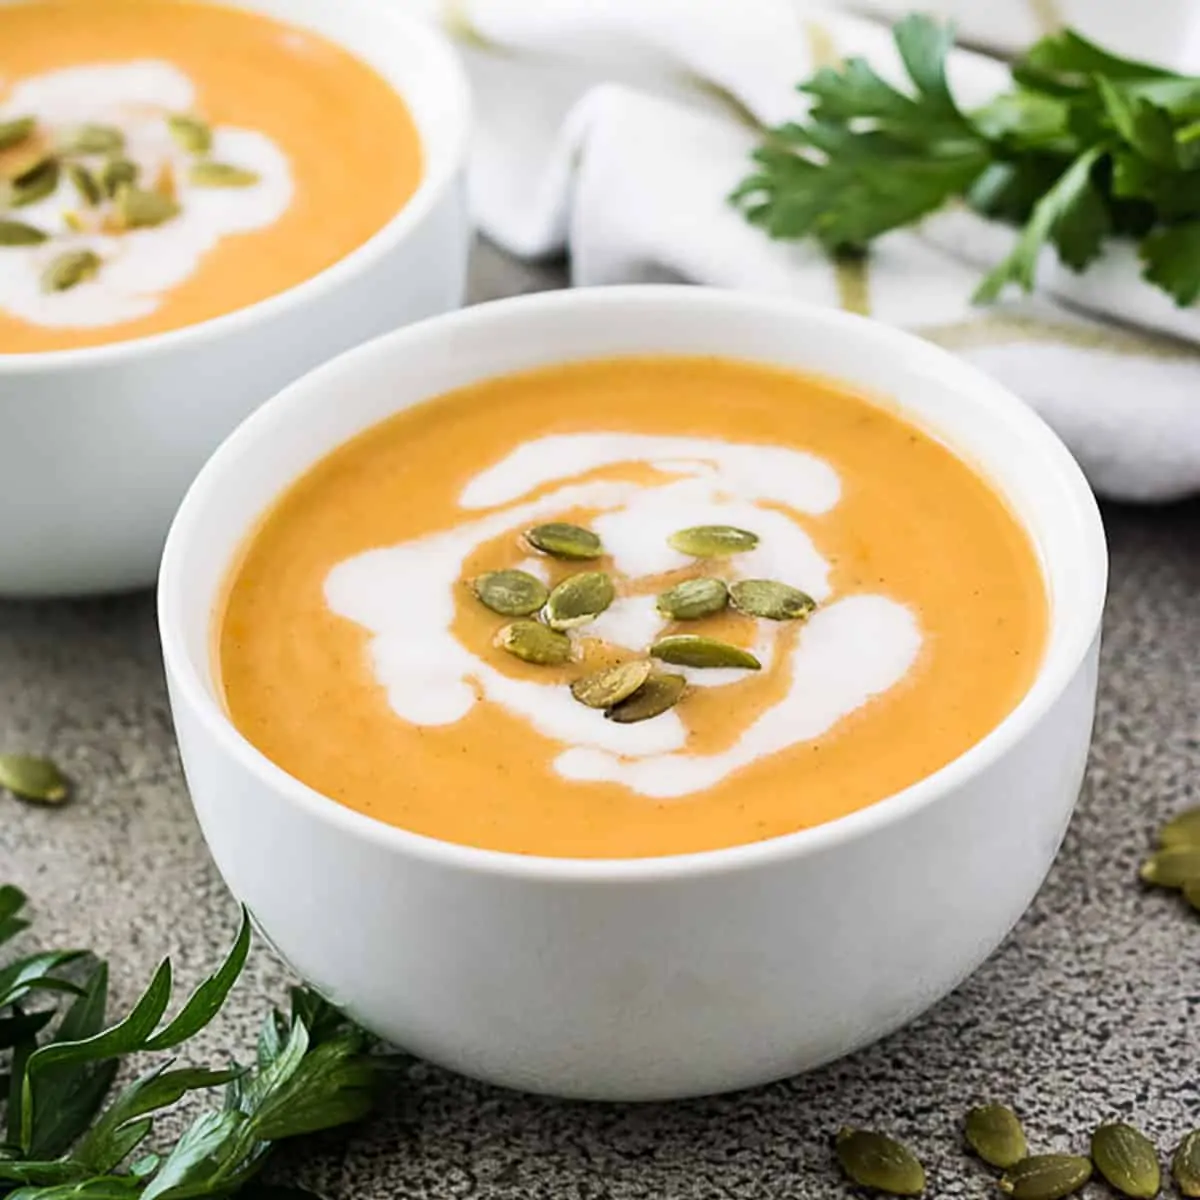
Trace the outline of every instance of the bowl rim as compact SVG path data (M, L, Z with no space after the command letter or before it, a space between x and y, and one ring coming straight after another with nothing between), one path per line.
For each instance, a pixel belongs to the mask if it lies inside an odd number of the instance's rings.
M215 453L192 484L172 524L161 564L157 602L160 636L174 706L182 704L204 725L217 751L229 756L264 786L312 818L384 850L446 868L528 881L615 884L722 875L799 859L881 831L935 804L993 765L1042 722L1079 673L1099 633L1107 589L1108 561L1105 535L1097 502L1077 462L1044 420L1012 392L964 360L919 337L862 316L789 298L682 285L628 285L537 293L500 299L432 318L384 335L336 357L288 386L244 421ZM387 824L341 804L305 784L271 761L239 732L211 692L187 650L175 613L186 603L182 586L189 542L203 535L203 508L243 448L260 442L290 405L292 394L336 380L349 359L393 353L422 340L431 327L465 334L487 326L496 311L518 314L535 323L542 312L561 306L590 306L600 312L633 299L693 307L730 306L792 316L818 334L822 326L845 329L882 353L908 357L955 383L965 395L985 399L1050 459L1068 493L1080 530L1080 553L1087 575L1087 604L1051 618L1046 652L1035 678L1015 707L985 736L939 770L856 811L819 825L759 841L697 852L637 858L575 858L520 854L455 843ZM1036 538L1036 514L1017 519Z
M397 37L412 41L428 62L433 63L444 88L454 128L446 137L434 139L444 150L436 167L430 170L429 153L423 153L422 173L416 189L387 223L363 243L326 268L285 289L246 306L164 332L85 347L22 353L0 353L0 379L7 375L42 374L106 366L129 359L151 358L211 342L281 316L354 279L400 244L440 204L465 167L472 121L472 97L464 66L445 34L431 23L404 12L399 4L381 4L371 0L338 0L343 6L357 5L357 11L376 21L394 24ZM337 36L321 34L335 44L346 48ZM423 151L429 143L421 131ZM406 99L389 81L389 88Z

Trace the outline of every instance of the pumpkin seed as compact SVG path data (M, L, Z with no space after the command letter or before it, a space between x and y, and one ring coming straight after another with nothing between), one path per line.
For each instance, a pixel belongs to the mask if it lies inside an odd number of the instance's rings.
M734 668L752 670L761 670L761 663L753 654L739 647L716 639L690 634L665 636L654 643L649 652L652 656L670 664L700 668Z
M0 122L0 151L9 149L22 143L32 135L36 128L36 120L32 117L24 117Z
M99 182L93 173L85 166L79 163L71 163L66 166L67 175L86 207L95 207L102 201L104 193Z
M572 524L555 522L539 525L526 531L525 540L535 549L552 557L574 561L594 560L603 556L603 548L599 537L591 531Z
M102 266L102 260L94 251L86 249L68 251L59 255L48 264L43 273L41 280L42 290L46 292L62 292L67 291L94 277Z
M1152 885L1168 888L1180 888L1191 880L1200 879L1200 846L1179 846L1158 851L1142 864L1139 874L1143 881Z
M208 154L212 147L212 131L210 126L200 118L186 114L175 114L168 117L167 123L170 134L178 146L187 153L195 155Z
M733 526L717 525L704 525L681 530L671 535L667 540L673 548L692 557L707 558L718 558L752 550L758 545L759 539L756 534Z
M1183 811L1164 825L1159 833L1160 845L1165 848L1175 848L1185 846L1200 846L1200 806Z
M1026 1139L1020 1121L1012 1110L1000 1104L986 1104L971 1109L966 1116L964 1131L967 1144L985 1162L1002 1170L1011 1167L1026 1157L1028 1152Z
M698 619L719 613L726 607L728 599L728 588L722 580L711 578L699 578L685 581L658 596L656 605L659 612L668 618L678 621Z
M57 766L48 759L25 755L0 754L0 787L20 798L31 802L49 805L61 804L69 798L69 784Z
M683 675L669 674L652 674L639 689L626 699L607 709L604 716L617 723L626 724L637 723L654 718L670 710L681 700L686 690L687 682Z
M785 584L769 580L749 579L736 582L730 588L730 602L736 610L748 616L778 621L788 621L808 617L816 606L815 601L803 591Z
M125 184L118 190L115 213L119 226L125 230L157 227L172 219L180 213L180 206L172 199L156 191L144 190Z
M1066 1154L1041 1154L1028 1157L1011 1167L999 1181L1000 1190L1016 1200L1062 1200L1080 1190L1092 1176L1092 1163L1088 1158Z
M131 160L119 157L115 157L108 160L101 170L100 179L101 185L105 193L110 197L115 197L121 187L136 184L140 173L138 165Z
M97 124L85 124L68 131L58 139L58 148L63 154L84 155L118 154L125 147L125 136L121 130L112 126Z
M918 1196L924 1190L926 1180L924 1168L919 1160L909 1148L894 1139L872 1131L843 1128L838 1134L835 1143L835 1153L844 1172L852 1181L860 1186L897 1196Z
M506 569L486 573L473 580L470 585L476 596L485 607L501 615L520 617L529 616L543 607L549 595L549 590L543 582L527 572L514 569Z
M1200 1197L1200 1129L1188 1134L1181 1142L1172 1159L1171 1170L1172 1176L1182 1196L1191 1198Z
M1158 1194L1161 1186L1161 1169L1156 1149L1146 1136L1134 1127L1124 1123L1112 1123L1099 1126L1093 1134L1091 1142L1091 1156L1096 1168L1115 1190L1136 1200L1150 1200Z
M641 689L650 677L652 668L649 660L632 660L576 680L571 686L571 693L576 700L590 708L610 709L626 700Z
M570 639L563 633L550 629L536 621L526 619L516 621L502 628L497 635L496 645L525 662L536 665L558 666L569 662L573 653Z
M36 227L17 221L0 218L0 247L14 247L38 245L48 240L48 235Z
M551 591L545 606L544 618L551 629L562 630L573 628L592 621L609 607L615 598L615 587L610 576L603 572L585 572L570 576L562 581Z
M255 171L223 163L207 161L193 163L189 172L189 179L193 186L215 188L241 188L253 186L260 182L261 176Z
M6 189L6 201L12 207L23 207L37 202L53 194L57 188L60 175L60 165L58 159L51 157L44 157L34 162L11 180Z

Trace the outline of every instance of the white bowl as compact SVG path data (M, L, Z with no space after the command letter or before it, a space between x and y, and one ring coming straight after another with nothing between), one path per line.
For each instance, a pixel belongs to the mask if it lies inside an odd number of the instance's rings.
M322 33L372 65L404 96L418 128L424 149L424 174L418 189L394 219L367 243L328 270L268 300L206 322L157 336L85 349L0 357L0 595L76 594L124 589L153 583L169 522L190 481L217 445L256 407L284 385L333 355L408 322L455 308L462 302L470 237L463 179L469 120L468 89L458 59L439 33L399 11L401 5L370 0L232 0L233 5Z
M858 317L781 300L699 289L636 287L555 293L500 302L419 324L349 353L287 389L244 424L206 466L184 502L168 540L160 579L159 616L174 717L194 806L217 864L233 892L294 968L377 1033L439 1064L501 1085L564 1096L640 1100L689 1096L763 1083L832 1060L906 1023L957 985L993 950L1029 905L1056 854L1080 787L1090 737L1107 563L1103 532L1093 497L1069 452L1029 408L976 370L930 344ZM565 860L519 856L447 844L374 821L317 794L271 763L240 736L225 715L211 669L212 623L222 582L238 548L278 493L341 442L410 404L481 379L552 362L650 352L723 355L816 372L887 397L987 473L1033 535L1048 582L1052 612L1045 660L1031 690L999 727L944 770L869 808L813 830L720 851L641 860Z

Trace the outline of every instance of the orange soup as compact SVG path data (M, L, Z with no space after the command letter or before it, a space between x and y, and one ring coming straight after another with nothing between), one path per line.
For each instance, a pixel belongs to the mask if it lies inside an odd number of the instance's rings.
M398 214L419 183L422 168L419 136L403 101L376 70L321 36L245 11L189 0L20 0L0 4L0 355L55 350L126 340L180 328L251 305L303 282L350 254Z
M881 405L826 382L742 362L708 358L634 358L584 362L494 379L409 408L338 449L285 492L250 539L232 573L215 628L215 653L229 715L246 738L286 771L334 800L384 822L447 841L517 853L569 857L641 857L709 850L787 834L861 809L941 768L990 732L1025 694L1039 667L1049 619L1043 576L1031 539L989 484L941 443Z

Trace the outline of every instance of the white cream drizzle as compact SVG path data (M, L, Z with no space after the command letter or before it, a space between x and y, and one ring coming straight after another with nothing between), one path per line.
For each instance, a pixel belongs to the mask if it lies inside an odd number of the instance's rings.
M18 81L0 107L0 120L33 115L46 128L63 129L86 123L118 126L127 136L125 155L140 165L145 180L153 181L165 163L174 169L182 212L164 225L111 236L100 233L66 234L65 214L81 209L79 197L65 175L55 193L12 214L54 235L51 241L37 246L0 249L0 311L45 328L95 328L140 319L157 311L167 293L187 281L224 237L268 227L278 221L291 204L294 187L288 156L273 140L254 130L225 127L214 128L213 159L257 171L261 182L246 188L197 188L187 184L188 156L170 139L165 120L167 114L194 110L197 92L189 76L168 62L150 60L125 63L77 66ZM39 281L48 262L66 250L92 248L105 262L95 279L63 292L45 293Z
M423 727L456 723L479 702L495 702L562 747L553 768L567 780L616 782L650 798L676 798L707 789L742 767L797 743L819 737L874 696L893 688L912 667L923 640L912 610L884 595L833 596L828 565L798 518L823 516L837 505L841 481L827 462L800 451L711 440L600 433L553 436L530 441L470 481L459 499L463 510L492 510L442 532L356 556L334 567L325 583L329 608L372 631L371 667L399 718ZM468 651L451 632L465 559L482 543L578 508L599 510L593 524L620 575L632 578L665 573L692 561L666 544L669 533L694 524L730 524L752 529L761 537L757 549L721 563L725 578L772 578L804 589L822 605L799 634L786 667L791 684L783 699L757 717L726 752L710 755L688 754L685 706L641 724L618 725L574 701L562 685L508 677ZM651 597L622 597L598 620L578 632L643 652L666 626ZM660 470L661 483L586 479L595 470L627 464ZM766 670L774 666L781 626L760 620L754 649ZM717 687L745 678L746 671L689 671L684 672L696 686ZM545 579L543 564L533 560L522 565Z

